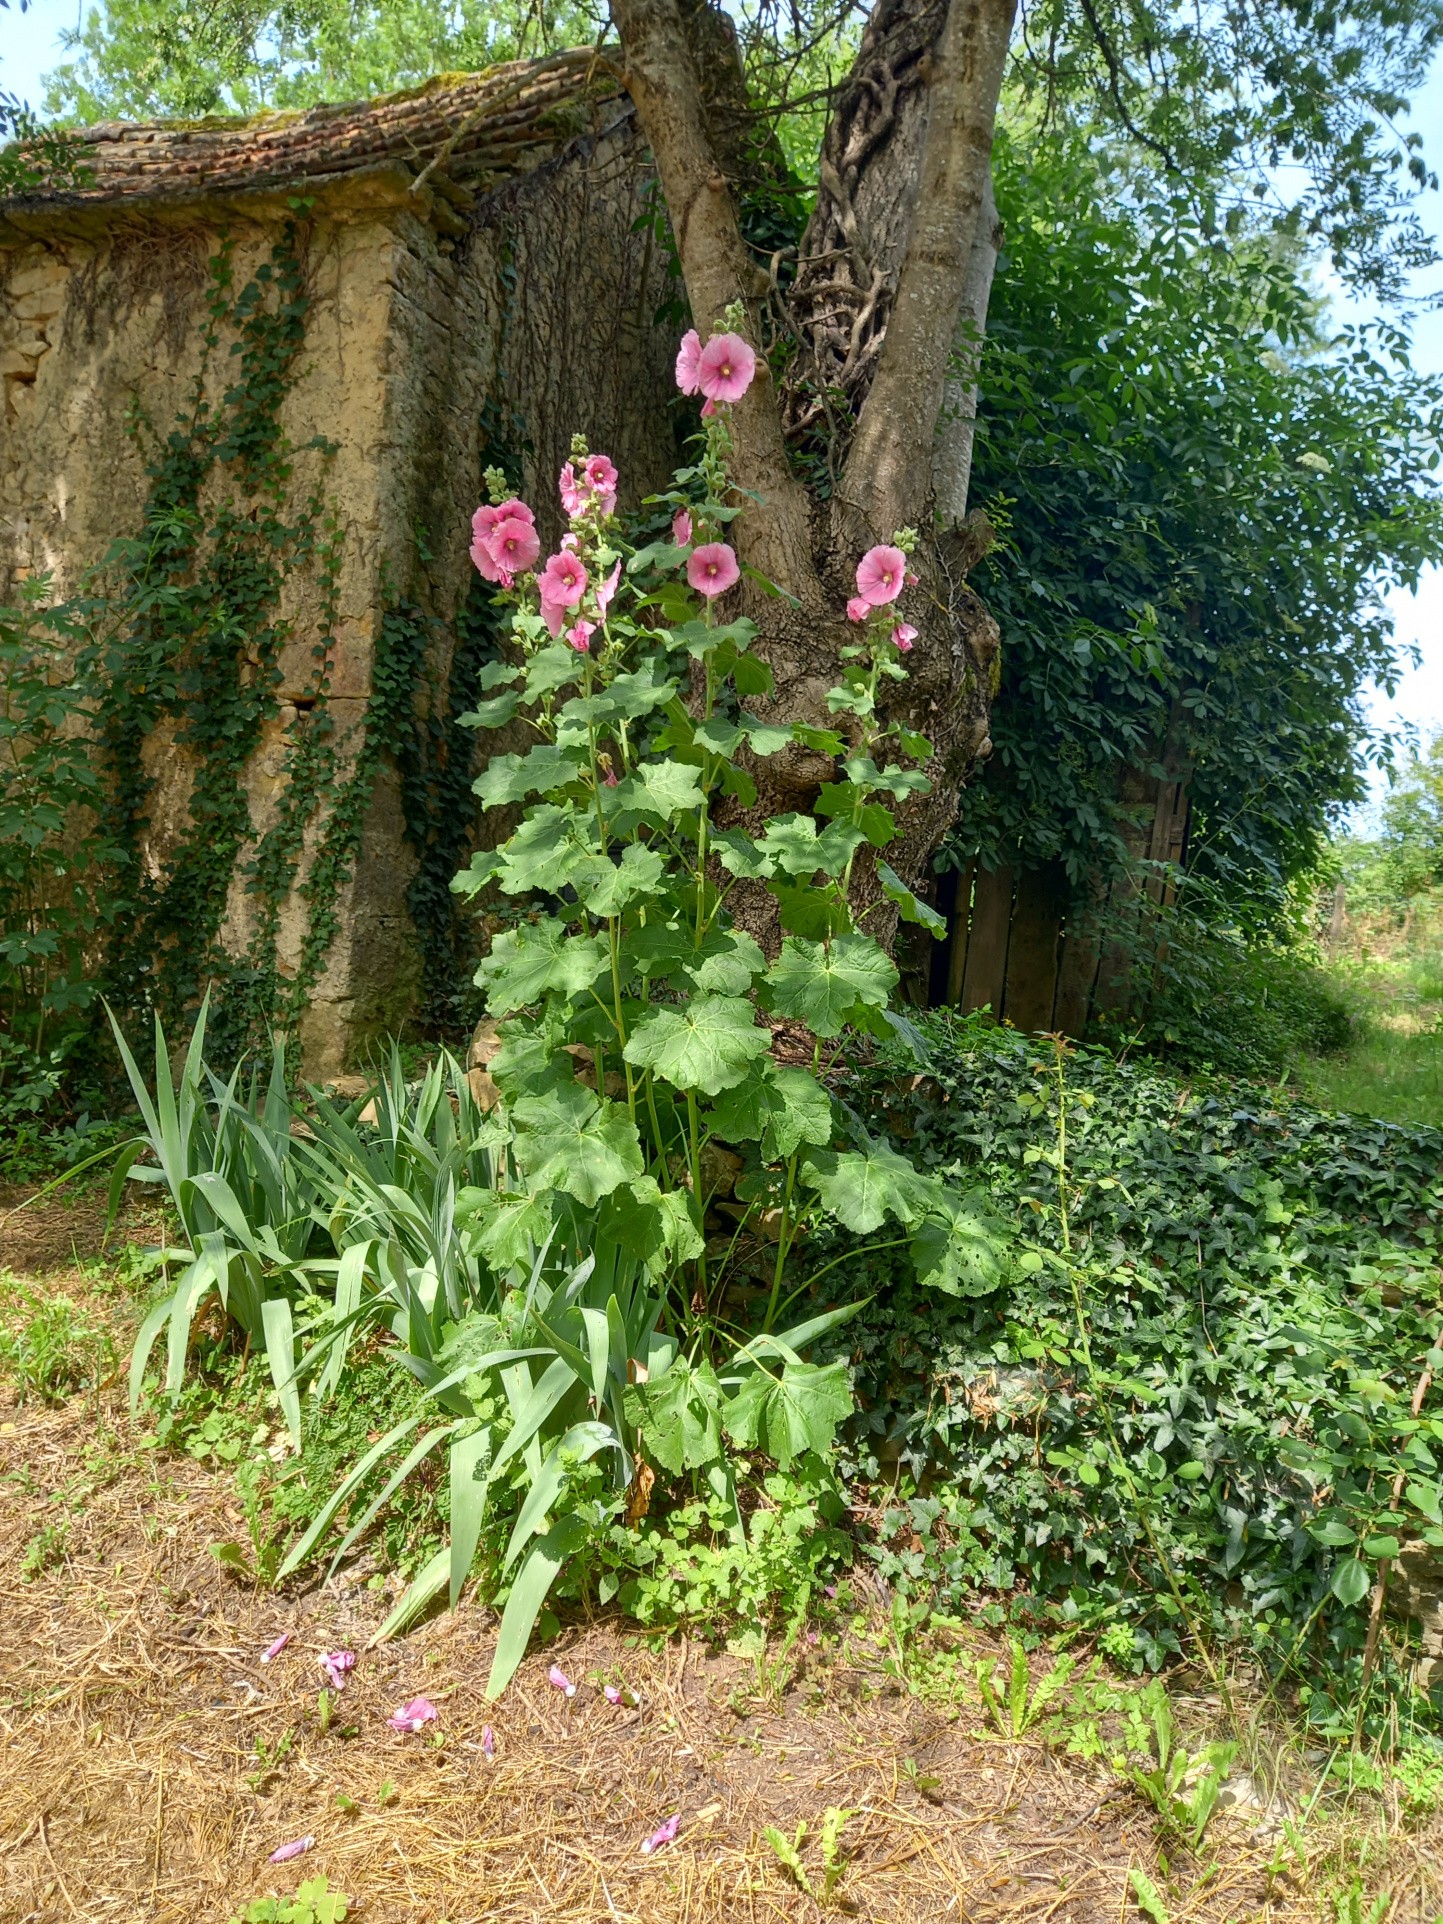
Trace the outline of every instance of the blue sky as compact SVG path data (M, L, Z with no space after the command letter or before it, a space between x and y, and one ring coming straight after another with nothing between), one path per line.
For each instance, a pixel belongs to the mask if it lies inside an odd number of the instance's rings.
M1396 696L1391 700L1375 689L1368 696L1369 712L1384 728L1411 723L1424 739L1443 728L1443 569L1430 569L1416 594L1397 593L1389 599L1399 640L1418 647L1422 661L1405 676ZM0 13L0 86L36 104L42 96L41 76L61 60L60 30L77 25L85 0L36 0L23 15L13 0L8 11ZM1424 133L1429 163L1443 171L1443 144L1436 130L1443 130L1443 61L1438 60L1427 85L1415 99L1409 124ZM1443 374L1443 310L1415 316L1414 359L1417 368ZM1443 206L1436 191L1422 198L1418 208L1427 228L1436 235L1443 231ZM1443 293L1443 266L1420 278L1413 291L1419 297ZM1339 300L1339 316L1355 316L1364 312Z

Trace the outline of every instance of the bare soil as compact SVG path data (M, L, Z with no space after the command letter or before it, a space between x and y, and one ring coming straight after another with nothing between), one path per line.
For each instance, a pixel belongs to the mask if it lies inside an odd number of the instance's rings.
M928 1703L886 1673L884 1635L804 1648L779 1691L759 1690L756 1668L693 1638L648 1648L620 1618L573 1625L525 1667L498 1705L482 1697L496 1632L493 1614L468 1604L373 1652L364 1648L389 1604L356 1573L302 1590L257 1591L215 1562L209 1545L245 1534L230 1477L188 1458L142 1447L117 1382L59 1404L0 1402L0 1924L74 1919L226 1924L252 1900L324 1873L360 1919L409 1924L550 1918L628 1924L810 1918L820 1911L783 1869L763 1832L810 1826L802 1857L820 1884L817 1830L828 1805L852 1809L841 1840L846 1869L831 1908L871 1920L1118 1924L1140 1916L1130 1872L1141 1869L1166 1896L1173 1921L1327 1919L1324 1868L1268 1878L1277 1826L1233 1814L1215 1819L1203 1862L1160 1863L1152 1812L1112 1772L986 1732L976 1706ZM104 1210L90 1201L24 1212L0 1229L0 1263L53 1291L93 1292L74 1255L98 1248ZM1401 1835L1389 1924L1427 1924L1439 1908L1438 1853ZM321 1729L319 1652L343 1646L361 1653L351 1682ZM397 1735L385 1720L402 1702L424 1693L441 1713L430 1735ZM675 1841L646 1856L640 1843L672 1812L682 1820ZM269 1853L301 1837L315 1840L304 1857L273 1867ZM613 1708L597 1680L625 1683L640 1703ZM570 1700L546 1681L553 1662L579 1684ZM60 1532L49 1567L34 1568L44 1532ZM284 1630L290 1642L269 1666L260 1654ZM485 1726L494 1727L494 1762L482 1752Z

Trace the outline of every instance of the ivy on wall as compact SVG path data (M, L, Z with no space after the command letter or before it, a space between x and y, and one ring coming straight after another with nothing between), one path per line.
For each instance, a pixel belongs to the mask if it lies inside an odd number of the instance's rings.
M98 731L109 784L101 827L116 848L118 888L125 906L106 963L107 992L123 1008L151 1007L173 1023L211 990L220 1045L236 1051L269 1026L293 1027L322 968L336 928L335 905L355 850L330 821L302 890L310 922L298 971L284 977L276 957L282 909L299 873L307 829L342 772L328 694L342 536L319 484L292 500L295 454L281 424L282 408L296 381L310 302L305 283L306 203L296 201L266 259L238 290L232 239L225 235L209 264L201 360L185 410L162 441L137 406L129 430L146 452L147 493L138 535L115 545L103 569L111 607L121 610L85 666L98 687ZM294 617L281 607L286 581L305 569L313 576L311 676L307 691L286 705L278 798L273 823L257 835L246 774L269 726L282 729L282 652L294 637ZM154 806L159 768L179 758L191 774L183 821L157 861ZM244 954L230 955L221 940L233 877L239 871L253 904ZM306 445L329 460L335 448L320 438Z

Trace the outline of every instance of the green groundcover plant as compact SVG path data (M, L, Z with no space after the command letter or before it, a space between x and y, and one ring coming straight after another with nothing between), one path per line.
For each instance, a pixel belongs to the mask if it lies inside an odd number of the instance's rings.
M461 893L499 895L517 910L479 969L495 1039L485 1112L459 1069L443 1060L414 1094L394 1067L371 1124L316 1095L302 1135L291 1133L280 1053L266 1088L206 1076L199 1027L176 1091L158 1035L154 1094L124 1051L155 1159L184 1232L170 1287L145 1320L131 1370L138 1395L153 1345L166 1333L168 1392L180 1391L196 1308L213 1293L266 1357L292 1438L303 1436L303 1400L342 1390L356 1343L385 1330L424 1396L343 1474L277 1570L283 1579L338 1535L334 1557L346 1556L407 1481L444 1453L450 1540L420 1570L380 1634L400 1629L444 1590L455 1603L483 1546L489 1591L505 1605L491 1691L505 1687L557 1576L582 1553L622 1566L616 1532L641 1524L657 1477L696 1491L707 1528L745 1548L749 1529L738 1465L824 1458L853 1401L846 1364L806 1354L858 1308L832 1287L874 1247L906 1252L919 1288L954 1293L995 1288L1006 1272L1005 1240L984 1207L918 1170L833 1099L826 1080L859 1036L916 1042L889 1004L898 970L865 921L886 911L935 927L938 919L884 862L896 802L926 790L930 744L878 712L916 637L893 606L907 576L907 532L861 557L833 728L768 726L745 709L771 686L748 619L720 620L717 605L741 574L725 528L743 510L727 480L728 410L753 378L754 351L732 331L683 342L677 378L706 397L703 451L676 479L669 539L630 549L616 520L616 469L578 443L559 480L569 533L542 568L534 514L498 477L473 526L477 569L512 603L512 657L487 667L475 726L520 732L525 749L493 755L476 788L488 809L520 810L519 824L456 880ZM756 794L744 762L800 742L836 761L814 815L786 814L754 835L739 822ZM772 901L782 929L774 958L734 918L734 901ZM847 1253L820 1265L804 1260L822 1221L844 1234ZM808 1043L800 1061L782 1057L775 1024ZM863 863L877 883L856 909Z

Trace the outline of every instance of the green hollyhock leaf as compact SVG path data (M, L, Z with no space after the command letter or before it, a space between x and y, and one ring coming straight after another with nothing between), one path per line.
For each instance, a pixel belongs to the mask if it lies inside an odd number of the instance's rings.
M807 1184L816 1189L825 1207L843 1226L864 1235L875 1231L888 1216L908 1225L918 1219L920 1204L931 1199L931 1187L909 1161L882 1145L874 1144L868 1152L820 1152L803 1164L800 1173Z
M742 719L746 729L747 738L752 752L762 757L770 757L790 745L795 735L792 728L763 723L748 715L744 715Z
M879 848L887 846L896 836L895 822L890 810L880 803L864 803L855 819L870 845ZM853 816L857 799L857 790L847 783L826 785L819 791L814 811L822 817Z
M894 965L877 943L863 934L846 934L835 937L829 945L788 936L765 978L769 1003L773 1013L802 1022L817 1036L827 1038L841 1034L856 1006L883 1008L900 978Z
M754 977L766 967L763 951L754 938L741 930L709 930L702 949L702 959L686 967L686 974L699 991L736 996L744 995L750 990Z
M712 830L709 842L711 850L724 868L737 877L752 879L768 876L774 871L771 859L763 854L750 836L739 830Z
M566 1052L554 1048L545 1036L532 1030L518 1030L514 1024L502 1031L502 1045L489 1063L489 1072L508 1103L524 1094L536 1094L547 1088L569 1084L574 1078L575 1062Z
M467 868L457 873L452 879L450 886L451 892L464 896L474 895L487 885L500 871L504 865L502 854L499 850L476 850Z
M604 792L603 800L608 812L629 823L647 821L667 826L677 815L700 808L705 799L696 769L673 760L646 763L638 771Z
M649 1069L675 1087L714 1096L744 1078L749 1064L770 1048L770 1032L756 1024L749 1000L709 994L678 1008L665 1007L652 1010L635 1028L623 1052L632 1065Z
M522 801L537 793L543 794L564 787L579 777L584 763L584 754L577 750L565 750L550 743L540 743L523 755L508 754L493 759L474 784L474 791L487 808Z
M555 894L565 887L578 867L593 853L576 839L574 810L546 804L534 808L501 850L504 865L499 876L500 887L507 893L516 894L537 890Z
M756 785L749 773L737 763L724 762L719 769L719 784L723 795L736 800L744 811L755 806L757 798Z
M844 737L837 731L803 723L793 724L792 737L797 743L824 755L838 757L845 753L848 745Z
M521 665L500 661L493 661L482 665L477 676L478 685L483 692L489 693L494 689L513 684L523 676L523 669Z
M626 929L623 935L621 958L623 979L639 976L647 981L679 975L684 965L696 957L696 947L690 929L672 921L657 921Z
M459 716L457 720L460 726L479 728L497 728L509 721L516 712L520 698L516 690L509 690L499 695L479 702L474 709Z
M935 935L944 936L948 926L945 918L918 897L886 862L877 862L877 873L883 892L897 906L901 920L925 927Z
M499 1195L492 1192L469 1226L480 1254L492 1269L504 1273L517 1266L531 1268L537 1248L545 1242L552 1228L552 1196L548 1193L533 1195Z
M732 665L731 677L738 694L744 697L768 696L774 691L774 681L770 667L758 656L742 653Z
M694 731L694 740L710 752L730 757L746 738L746 732L740 725L721 719L714 719L697 726Z
M918 770L906 769L894 764L879 770L872 758L863 756L849 758L843 765L843 772L854 785L870 791L887 791L899 802L911 794L925 794L930 792L931 784L927 777Z
M655 850L640 844L630 844L625 849L619 863L612 864L606 857L599 858L598 868L594 875L588 875L584 889L578 882L578 892L588 913L599 918L615 917L629 903L641 897L655 896L664 887L666 870L662 856Z
M528 701L537 701L580 679L582 657L567 645L558 641L553 641L537 649L526 664L525 694Z
M831 1446L838 1425L852 1413L854 1400L846 1366L840 1361L824 1365L788 1361L777 1378L759 1370L746 1378L724 1407L723 1417L728 1434L740 1447L762 1449L785 1471L795 1458L811 1451L823 1456Z
M561 1189L586 1206L592 1206L623 1183L640 1176L644 1170L644 1160L634 1123L626 1110L615 1103L601 1101L582 1084L574 1083L522 1098L513 1105L512 1116L516 1125L515 1154L535 1190Z
M825 1149L831 1142L833 1130L832 1104L827 1091L807 1070L794 1066L780 1066L768 1057L746 1080L719 1095L710 1114L715 1133L725 1141L760 1141L766 1161L785 1161L804 1143Z
M693 1365L679 1358L661 1375L649 1381L628 1386L625 1395L626 1417L640 1428L648 1458L674 1474L705 1467L720 1456L722 1389L713 1367L705 1361Z
M558 994L571 1001L583 994L609 966L609 950L598 937L573 935L561 920L543 916L534 923L496 935L489 955L480 963L475 981L486 990L489 1012L499 1015L532 1005L548 994Z
M794 876L811 876L824 865L818 851L818 834L815 821L809 816L794 813L772 820L760 840L759 847L777 869Z
M662 1191L653 1176L644 1175L616 1192L605 1202L599 1224L629 1253L653 1267L695 1260L702 1252L705 1242L696 1224L689 1192L678 1190Z
M1011 1267L1001 1226L988 1215L939 1197L912 1235L911 1248L918 1279L955 1296L977 1296L992 1293L1008 1280Z
M896 735L897 744L901 751L912 759L922 762L928 761L933 753L933 745L930 739L924 735L904 728L899 728Z
M833 893L810 886L792 886L771 880L767 885L777 901L781 926L786 933L811 940L823 940L850 928L850 913L845 903L838 901Z

